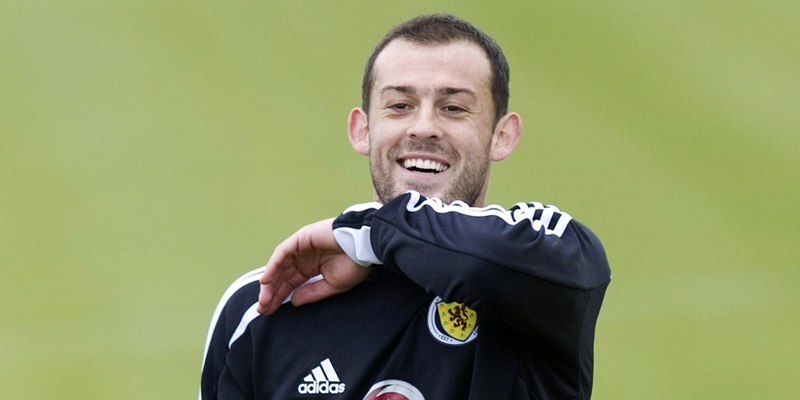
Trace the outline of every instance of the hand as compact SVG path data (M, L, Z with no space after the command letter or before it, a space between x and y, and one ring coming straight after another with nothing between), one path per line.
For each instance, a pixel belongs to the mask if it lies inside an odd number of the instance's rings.
M292 304L297 306L318 301L336 294L348 291L363 281L369 275L370 269L360 266L351 260L338 245L334 238L331 218L308 225L299 230L276 247L266 266L264 274L260 280L261 286L260 290L258 312L264 314L272 314L280 307L284 299L292 293ZM323 279L304 285L310 278L322 274Z

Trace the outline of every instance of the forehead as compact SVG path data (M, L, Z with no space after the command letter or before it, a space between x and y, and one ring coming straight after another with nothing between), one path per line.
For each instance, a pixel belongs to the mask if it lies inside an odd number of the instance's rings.
M375 80L372 89L373 93L387 87L408 87L419 92L447 88L467 89L479 96L491 96L491 69L489 61L482 48L470 41L457 41L441 44L418 44L403 40L395 40L387 45L376 58L373 71Z

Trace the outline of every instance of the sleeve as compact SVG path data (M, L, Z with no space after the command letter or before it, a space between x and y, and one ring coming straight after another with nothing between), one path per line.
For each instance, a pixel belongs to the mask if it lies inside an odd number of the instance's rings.
M601 295L611 276L605 252L599 240L590 230L556 207L533 203L520 203L507 210L497 206L474 208L460 202L445 205L438 199L425 197L411 191L381 206L352 207L334 221L334 231L342 230L350 233L337 235L337 241L348 254L365 255L355 261L363 265L382 263L384 267L398 270L430 293L440 296L446 301L458 301L479 312L485 317L506 322L518 330L543 333L550 330L549 336L558 335L556 326L581 326L586 320L586 294L598 288Z
M219 383L225 369L231 343L241 336L248 323L259 314L255 311L259 290L258 280L264 272L263 267L245 274L230 285L223 295L213 314L205 346L201 375L199 400L214 400L221 399L218 395Z

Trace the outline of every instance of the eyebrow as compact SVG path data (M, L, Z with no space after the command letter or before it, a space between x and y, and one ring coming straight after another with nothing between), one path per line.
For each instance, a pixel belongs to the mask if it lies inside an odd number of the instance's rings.
M437 93L450 96L451 95L459 94L463 93L468 95L472 97L476 97L476 93L473 91L469 89L463 88L458 88L444 87L446 88L442 88L436 89Z
M379 94L383 94L387 92L394 91L396 91L402 93L414 93L414 89L408 86L387 86L382 88L379 92Z
M437 94L448 96L464 93L472 97L477 97L476 93L469 89L463 88L445 87L435 89ZM379 94L383 94L387 92L394 91L407 94L413 94L417 91L412 87L399 85L401 86L387 86L383 88L379 91Z

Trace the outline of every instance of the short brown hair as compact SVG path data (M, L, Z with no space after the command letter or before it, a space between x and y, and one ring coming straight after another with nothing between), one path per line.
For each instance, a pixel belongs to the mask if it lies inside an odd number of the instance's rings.
M374 64L377 57L388 44L397 38L418 44L445 44L460 40L465 40L478 45L484 50L491 66L491 89L496 121L507 113L509 96L509 67L506 59L499 45L485 33L468 22L448 14L433 14L419 16L400 24L388 32L376 46L369 58L365 69L362 84L362 107L368 114L372 87L374 83Z

